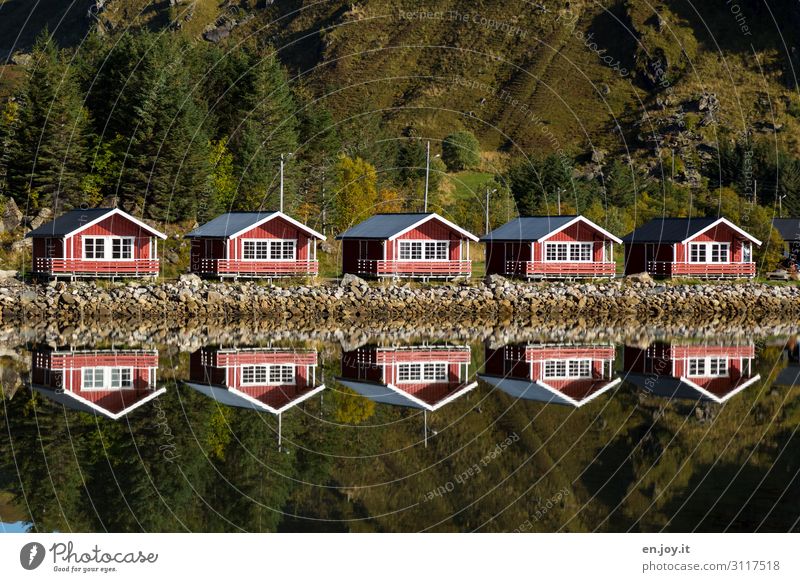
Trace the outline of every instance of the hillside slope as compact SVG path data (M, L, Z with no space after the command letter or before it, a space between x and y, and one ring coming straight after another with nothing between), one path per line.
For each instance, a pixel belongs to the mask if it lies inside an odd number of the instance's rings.
M339 122L351 116L374 115L390 135L441 138L454 129L467 128L478 134L485 150L503 149L517 155L536 156L546 153L574 156L597 150L652 157L656 144L676 152L689 165L697 147L716 148L722 142L744 134L767 135L793 154L800 154L800 99L796 91L800 10L794 2L739 1L735 9L724 3L694 3L684 0L587 2L532 2L525 0L433 1L421 8L416 2L393 0L331 1L212 0L148 2L144 0L92 0L93 9L65 0L54 0L31 11L22 0L0 0L0 49L26 51L38 32L47 27L64 46L77 46L93 26L108 37L130 28L158 29L235 49L243 41L274 48L299 83L307 83ZM0 89L13 81L13 65L0 72Z

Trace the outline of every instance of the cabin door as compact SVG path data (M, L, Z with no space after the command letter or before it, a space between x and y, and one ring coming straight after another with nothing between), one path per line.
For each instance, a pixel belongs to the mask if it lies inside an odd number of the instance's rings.
M653 244L645 244L645 272L651 272L649 271L655 272L657 269L655 265L653 264L656 258L655 253L656 246Z
M359 240L359 258L364 260L369 258L369 241L363 240Z

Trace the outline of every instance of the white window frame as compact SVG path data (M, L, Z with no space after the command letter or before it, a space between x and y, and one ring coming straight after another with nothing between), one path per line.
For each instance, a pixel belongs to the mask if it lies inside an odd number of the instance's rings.
M89 391L120 390L134 390L134 370L132 367L118 366L85 366L81 370L82 391ZM128 382L115 386L112 380L115 371L119 371L120 379L125 371L128 376ZM86 381L89 371L92 375L92 386L88 386ZM96 387L98 372L101 377L101 384Z
M449 362L435 361L437 362L402 362L396 364L396 374L397 384L407 384L425 382L447 382L449 375ZM403 369L407 370L407 373L402 373ZM410 372L418 372L413 374Z
M731 245L727 242L689 242L687 250L687 262L697 264L727 264L731 262ZM720 250L725 249L726 261L715 260L711 259L716 246ZM693 260L692 253L695 248L697 249L699 258L701 248L703 252L703 260Z
M448 261L450 254L450 240L399 240L397 250L397 260L402 261L424 261L428 262L435 261ZM415 245L419 245L419 258L413 258L413 254L412 250ZM444 258L436 258L442 250L444 250ZM428 258L431 253L435 258Z
M593 362L592 358L579 358L577 359L563 359L543 360L541 366L542 378L546 380L549 379L585 379L592 378ZM585 366L587 368L585 372L581 369ZM573 365L576 371L572 371ZM550 370L547 369L552 366Z
M242 239L241 250L241 254L242 260L255 262L274 261L283 261L288 262L297 260L297 251L298 243L297 239L258 238L260 239L251 238L246 239ZM258 244L265 244L267 248L267 258L246 258L246 250L247 243L252 243L255 245L254 250L255 257ZM283 257L285 244L290 244L292 250L291 257L287 258ZM277 259L274 255L273 244L279 245L280 250Z
M686 363L686 377L727 377L729 374L729 362L727 357L709 356L710 357L687 358ZM715 368L713 372L711 368Z
M127 236L115 236L103 235L99 236L91 235L81 237L82 260L89 261L132 261L136 259L136 244L135 237ZM113 242L116 240L130 240L131 257L113 259ZM90 240L103 240L103 257L87 257L87 241ZM96 247L92 249L96 255Z
M296 383L296 366L293 364L250 364L241 366L240 375L242 386L263 386L292 385ZM254 379L250 380L245 380L246 370L253 370ZM263 381L259 380L255 375L257 370L263 372ZM272 379L273 372L277 370L278 377L277 381Z
M544 242L544 262L578 262L585 263L594 262L594 243L582 241L580 242ZM588 247L588 258L582 258L584 254ZM553 249L553 257L550 257L550 249ZM574 253L580 258L577 259L572 258ZM563 250L563 255L559 252Z

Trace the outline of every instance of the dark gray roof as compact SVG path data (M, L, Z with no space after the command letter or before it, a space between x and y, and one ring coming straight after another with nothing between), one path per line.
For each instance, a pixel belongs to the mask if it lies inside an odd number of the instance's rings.
M354 226L335 238L339 240L344 239L366 239L385 240L429 216L433 216L433 213L394 213L390 214L377 214L362 222Z
M782 238L786 241L800 241L800 218L777 218L773 220L773 227L778 230Z
M572 215L570 216L536 216L522 217L515 219L496 229L481 238L481 241L530 241L537 240L553 231L563 226L576 218L576 216Z
M92 208L94 209L74 210L70 211L60 216L52 221L48 222L29 232L24 236L33 238L44 237L66 236L84 225L97 219L114 210L113 208Z
M276 213L276 211L270 210L269 211L251 212L234 212L223 214L204 224L193 230L186 235L186 238L225 238L243 230Z
M624 243L656 243L660 242L667 243L681 242L717 221L721 217L696 217L692 218L655 218L622 238Z

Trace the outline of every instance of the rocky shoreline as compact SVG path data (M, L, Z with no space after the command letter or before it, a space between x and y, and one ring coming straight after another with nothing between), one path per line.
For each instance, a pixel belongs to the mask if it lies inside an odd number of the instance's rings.
M643 276L599 283L575 282L522 283L493 276L482 282L427 286L408 284L369 283L349 275L337 283L323 283L280 287L259 282L222 283L203 280L193 275L184 275L177 281L156 283L148 282L54 282L38 285L25 284L13 278L0 279L0 307L3 324L44 321L79 322L108 320L157 321L164 325L181 325L191 321L234 321L254 318L332 326L369 326L369 322L399 321L421 325L475 321L571 321L585 325L690 323L700 325L722 319L757 325L770 321L785 324L800 322L800 285L775 286L756 283L663 284Z

